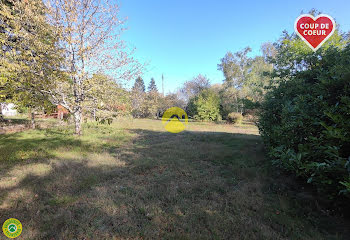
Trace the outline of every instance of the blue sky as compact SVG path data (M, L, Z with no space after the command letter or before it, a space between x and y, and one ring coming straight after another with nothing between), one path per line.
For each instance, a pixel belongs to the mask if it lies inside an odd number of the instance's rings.
M155 78L159 90L161 90L161 75L164 74L165 82L165 92L173 92L185 82L200 73L205 75L210 79L212 84L221 83L223 79L222 73L217 70L217 64L227 51L235 52L247 46L252 48L251 56L259 55L261 44L268 41L274 41L279 38L283 30L293 31L293 25L296 18L300 15L301 11L307 12L313 8L331 16L338 22L342 31L350 31L350 0L344 0L337 1L331 0L302 0L266 1L200 0L120 0L121 16L128 16L127 29L122 38L127 41L129 45L136 48L135 57L142 62L150 62L143 76L147 86L151 77Z

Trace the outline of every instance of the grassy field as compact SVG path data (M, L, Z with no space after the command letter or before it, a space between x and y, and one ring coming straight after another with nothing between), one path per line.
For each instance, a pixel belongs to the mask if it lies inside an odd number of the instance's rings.
M205 239L349 239L345 229L350 227L337 219L314 209L310 195L302 190L298 195L288 186L298 186L292 180L274 170L268 163L264 156L262 144L256 128L250 125L239 126L210 124L206 123L190 123L187 131L176 134L165 132L161 121L124 119L110 126L91 123L84 124L84 135L80 137L72 136L73 129L64 125L45 129L31 130L0 136L0 220L1 224L8 218L17 218L22 222L23 232L19 239ZM2 234L0 239L6 238Z

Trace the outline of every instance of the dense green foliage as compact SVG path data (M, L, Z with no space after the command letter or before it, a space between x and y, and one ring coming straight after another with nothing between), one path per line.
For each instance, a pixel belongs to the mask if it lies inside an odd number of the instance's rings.
M258 102L262 101L264 94L265 96L266 91L265 87L269 85L270 79L267 73L271 73L273 65L267 61L268 57L271 57L275 55L275 47L270 43L265 43L261 45L262 56L257 56L252 58L247 55L251 52L251 47L247 47L240 51L234 53L230 52L227 52L218 65L218 70L222 71L224 78L224 83L219 93L221 100L222 110L221 112L223 119L228 119L228 114L232 112L240 112L242 113L249 109L255 109Z
M268 92L262 105L259 123L260 131L266 145L269 154L275 164L303 178L309 183L316 185L319 192L333 199L339 196L349 195L350 191L350 48L347 37L337 31L320 50L314 53L296 36L285 33L281 40L276 43L277 55L272 61L275 68L273 75L276 81L270 92Z
M216 121L221 120L220 109L220 99L218 95L212 90L211 89L208 89L201 91L198 95L190 99L190 101L188 105L188 114L197 120L212 121Z
M57 39L53 32L53 28L47 23L45 15L46 14L43 2L39 0L31 1L0 1L0 43L1 47L0 54L0 101L8 101L16 104L19 108L23 107L36 108L44 108L48 106L52 106L49 101L47 92L55 86L55 82L62 59L60 50L57 46Z

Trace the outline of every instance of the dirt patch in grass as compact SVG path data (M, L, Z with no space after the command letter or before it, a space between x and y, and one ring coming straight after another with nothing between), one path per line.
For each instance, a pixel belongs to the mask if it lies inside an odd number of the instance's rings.
M0 137L0 163L2 167L0 178L0 222L12 217L19 219L23 225L23 233L18 239L273 239L346 239L345 228L329 231L323 228L319 221L320 213L307 214L298 200L271 189L271 180L270 170L264 157L262 144L255 128L250 127L241 129L231 125L200 124L190 123L189 130L178 134L165 132L160 121L145 120L121 121L108 126L97 126L91 123L84 125L84 136L79 138L72 136L72 129L63 127L12 134ZM342 227L346 226L344 221Z

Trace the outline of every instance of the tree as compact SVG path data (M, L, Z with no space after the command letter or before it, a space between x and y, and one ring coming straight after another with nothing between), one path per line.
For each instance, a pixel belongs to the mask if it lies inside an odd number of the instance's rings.
M209 89L204 89L196 96L190 99L187 109L189 115L198 120L212 121L216 121L221 120L220 109L220 99L219 97L213 90Z
M229 52L221 59L221 63L218 66L218 70L222 71L225 78L224 81L224 89L222 93L223 98L227 98L222 102L226 102L222 105L224 105L224 117L231 112L229 105L234 106L236 112L239 112L239 109L243 109L241 98L245 98L242 93L248 92L246 88L244 88L245 84L246 84L252 61L253 60L246 55L251 51L251 47L247 47L242 50L235 53Z
M59 71L61 60L61 52L57 45L57 41L52 26L48 24L46 16L47 11L41 0L35 0L33 1L4 1L0 9L0 15L2 20L0 28L0 40L2 45L0 71L1 71L0 82L0 101L6 99L15 103L21 107L40 108L48 106L48 97L44 90L55 87L55 80ZM34 114L31 114L32 122L34 127Z
M236 88L232 87L228 87L227 84L223 84L223 88L222 89L219 93L221 106L221 114L224 120L225 119L226 119L229 113L234 112L240 112L241 107L242 103L240 100L242 98L240 90Z
M19 91L14 94L11 98L11 102L16 104L16 107L21 109L25 108L28 109L28 115L31 122L31 127L33 130L36 126L35 119L35 112L38 111L48 111L52 109L52 103L49 101L48 96L42 94L41 95L39 91L28 89L25 91Z
M178 107L184 109L185 109L186 104L185 103L179 96L177 93L170 93L163 97L159 98L159 113L160 117L168 108L174 107Z
M234 112L243 112L251 108L256 108L262 100L266 92L266 88L270 85L270 77L269 73L271 73L273 68L273 64L267 62L276 55L276 51L274 47L271 43L264 43L261 48L263 56L258 56L251 58L246 55L252 50L248 46L242 50L235 53L228 52L218 65L218 69L222 71L225 78L223 87L220 92L222 108L221 110L223 118L226 118L229 113Z
M183 86L180 90L180 93L185 100L186 101L199 94L201 91L210 87L210 81L207 77L200 74L199 75L195 77L191 80L190 81L186 81Z
M134 117L146 117L147 113L146 99L145 86L143 79L140 77L138 77L135 81L134 85L132 88L132 113Z
M151 92L158 92L158 91L154 78L151 78L151 80L148 87L148 91Z
M251 47L247 47L242 50L232 54L232 52L228 52L221 60L221 62L218 66L218 70L222 71L225 78L225 80L226 84L230 87L241 88L243 85L246 79L251 62L251 59L246 55L251 51Z
M242 88L246 90L246 97L249 97L252 101L257 102L261 102L267 90L266 88L271 85L270 84L270 78L269 74L271 73L273 69L273 65L265 61L265 57L263 56L257 56L251 60L250 68L245 80L245 82Z
M261 51L263 54L263 55L265 62L267 62L271 59L272 59L276 56L277 52L277 51L274 45L272 45L274 44L270 42L266 42L261 45Z
M132 89L132 90L138 92L145 92L145 87L144 80L140 77L138 77L135 81L134 85Z
M108 119L121 113L124 114L130 111L130 102L129 95L126 90L121 87L113 78L105 74L101 73L96 73L84 83L92 87L86 93L86 100L83 105L86 113L92 116L94 120L102 121Z
M151 78L151 80L148 87L148 92L146 98L147 112L150 117L155 117L159 118L159 101L161 97L158 91L154 78Z
M114 77L115 80L129 80L140 74L142 67L138 62L131 57L132 52L127 52L127 47L121 39L120 41L120 36L124 29L125 20L119 18L119 7L110 0L47 0L48 17L52 26L54 26L55 32L59 39L58 46L64 50L65 61L62 67L67 76L54 88L47 91L50 96L53 103L62 105L74 116L75 124L75 134L80 135L81 131L83 109L86 98L86 93L94 86L85 83L94 73L107 72Z
M274 80L283 81L287 81L293 78L302 71L310 71L318 66L320 60L328 49L331 48L336 47L340 49L343 49L349 41L345 34L340 33L338 25L335 31L331 37L315 52L309 47L305 43L302 39L293 32L291 34L286 31L283 32L281 38L273 44L274 48L274 57L269 59L269 63L273 64L274 70L271 75ZM312 9L309 14L316 16L321 13L316 10Z

